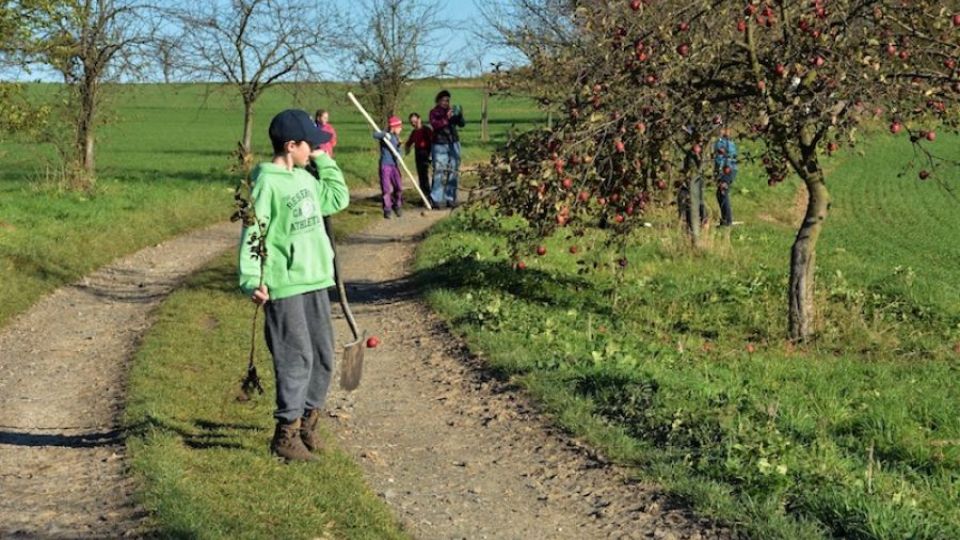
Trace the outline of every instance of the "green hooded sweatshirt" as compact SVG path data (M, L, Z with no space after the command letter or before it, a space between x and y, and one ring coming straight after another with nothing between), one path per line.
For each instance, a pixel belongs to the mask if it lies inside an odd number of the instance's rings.
M266 256L263 272L263 284L267 286L271 299L280 299L334 286L333 251L323 225L322 217L341 211L349 205L349 193L342 173L334 160L324 153L313 158L321 175L319 181L302 168L289 169L269 162L260 164L253 172L254 184L252 192L254 210L257 218L266 231ZM252 256L255 251L249 243L258 226L244 227L239 248L239 284L244 293L251 294L259 287L261 274L260 261Z

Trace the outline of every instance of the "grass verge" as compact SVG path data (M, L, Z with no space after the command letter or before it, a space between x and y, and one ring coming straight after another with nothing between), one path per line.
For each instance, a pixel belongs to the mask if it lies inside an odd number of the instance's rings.
M533 394L558 423L618 461L635 466L636 474L657 480L699 510L754 538L960 538L960 293L960 253L949 239L960 229L956 199L941 186L897 177L897 158L911 152L901 141L879 136L864 146L865 156L850 155L830 163L834 204L819 251L818 297L820 324L817 342L799 349L785 342L785 293L789 250L798 221L795 183L767 188L758 171L746 166L734 193L735 216L746 225L710 233L708 252L691 254L669 211L646 217L655 225L631 239L625 272L614 271L619 254L591 248L593 237L569 238L561 233L546 241L547 255L526 257L528 270L514 272L506 258L505 221L486 229L465 213L440 225L421 247L416 266L430 301L494 369L514 378ZM599 263L599 271L580 275L578 262ZM953 136L942 147L955 155L960 142ZM575 256L567 251L572 243L581 248ZM944 170L948 183L957 170Z
M407 538L382 501L369 490L357 465L338 449L323 422L321 428L330 449L318 463L285 465L271 456L267 448L272 433L273 387L269 357L258 326L258 367L264 372L265 394L245 404L234 401L245 366L252 306L235 288L235 254L226 254L165 300L136 357L130 378L125 424L129 434L127 442L133 468L142 487L139 498L152 515L152 528L159 537L210 538L343 538L370 539ZM356 227L340 221L345 234Z

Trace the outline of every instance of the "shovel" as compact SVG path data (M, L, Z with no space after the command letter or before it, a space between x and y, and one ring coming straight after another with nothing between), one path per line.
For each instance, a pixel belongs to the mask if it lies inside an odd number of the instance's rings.
M362 374L365 332L360 331L347 301L346 291L339 265L331 218L327 216L323 216L323 224L334 255L333 259L334 275L340 305L353 336L353 341L344 345L343 362L341 366L340 387L345 390L352 391L358 387ZM319 173L312 161L305 167L309 173L319 180Z
M323 221L334 255L333 261L335 282L338 293L339 302L353 336L353 341L344 345L343 362L341 366L340 387L345 390L351 391L357 388L360 382L362 374L365 332L360 331L348 303L339 263L330 216L324 216Z

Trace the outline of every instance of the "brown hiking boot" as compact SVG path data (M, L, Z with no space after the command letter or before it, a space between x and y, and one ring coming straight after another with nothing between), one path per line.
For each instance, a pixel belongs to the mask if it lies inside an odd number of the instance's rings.
M303 443L308 450L312 452L320 452L323 448L323 442L316 430L320 417L320 412L317 408L312 410L308 410L302 420L300 430L300 436Z
M301 420L298 419L290 423L278 422L273 439L271 443L271 451L277 455L291 461L312 461L317 459L304 445L300 436Z

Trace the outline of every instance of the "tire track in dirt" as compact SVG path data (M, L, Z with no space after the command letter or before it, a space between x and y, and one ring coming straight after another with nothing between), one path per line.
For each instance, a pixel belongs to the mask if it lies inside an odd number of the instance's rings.
M333 391L329 403L331 427L343 449L359 460L373 489L391 506L413 536L427 539L454 538L541 539L638 538L689 539L726 538L730 534L672 504L657 487L631 481L628 474L550 425L509 382L491 377L479 359L471 356L419 299L409 269L418 239L446 212L408 213L401 220L383 220L341 245L339 252L352 306L362 328L383 339L380 348L366 350L364 377L358 391ZM340 345L350 338L345 322L338 320L336 328Z
M225 223L183 235L118 260L75 283L57 290L0 329L0 538L111 538L143 535L143 512L133 504L133 483L127 472L123 435L119 427L129 361L149 323L151 312L181 280L239 241L238 225Z

